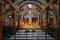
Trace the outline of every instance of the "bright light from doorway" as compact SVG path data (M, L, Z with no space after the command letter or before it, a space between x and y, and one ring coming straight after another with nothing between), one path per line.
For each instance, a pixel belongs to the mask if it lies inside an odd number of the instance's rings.
M32 8L32 4L30 4L26 5L30 8Z

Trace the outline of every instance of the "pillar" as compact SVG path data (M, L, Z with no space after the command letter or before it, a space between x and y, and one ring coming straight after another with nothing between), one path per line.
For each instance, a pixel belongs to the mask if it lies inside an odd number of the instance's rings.
M3 30L2 19L2 5L0 5L0 40L4 40L2 38L3 34Z
M13 28L15 32L16 26L16 13L14 13L13 16Z
M20 30L20 18L21 20L20 16L21 16L18 12L18 27Z
M60 40L60 3L59 6L59 16L58 14L59 18L59 40Z
M41 19L42 21L41 15L40 13L39 16L39 24L42 30L42 22Z
M46 32L48 32L48 12L49 12L47 7L46 12Z

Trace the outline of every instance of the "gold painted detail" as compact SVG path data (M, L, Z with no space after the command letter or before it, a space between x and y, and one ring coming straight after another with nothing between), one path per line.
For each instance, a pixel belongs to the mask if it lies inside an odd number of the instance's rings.
M41 28L39 24L38 23L35 23L31 24L22 24L20 28L31 29L40 29Z

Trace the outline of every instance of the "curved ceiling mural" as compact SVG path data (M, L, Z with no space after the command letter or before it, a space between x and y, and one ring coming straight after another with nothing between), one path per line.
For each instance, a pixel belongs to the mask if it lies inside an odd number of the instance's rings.
M32 10L36 12L36 13L40 13L40 12L45 10L53 1L54 0L50 0L49 3L45 0L15 0L14 3L14 5L17 5L16 9L20 12L20 13L24 12L24 13L28 10ZM8 1L13 7L12 3L13 4L12 2L8 0ZM18 8L17 9L17 7L18 7ZM18 9L19 9L20 10L18 10Z

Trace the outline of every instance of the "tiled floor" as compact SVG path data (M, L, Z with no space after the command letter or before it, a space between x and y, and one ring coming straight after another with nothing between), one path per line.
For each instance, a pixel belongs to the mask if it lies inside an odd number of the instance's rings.
M41 30L37 30L34 32L24 32L27 30L18 30L20 31L16 32L17 33L7 40L55 40L55 39L51 37L51 36L47 34L43 31Z

